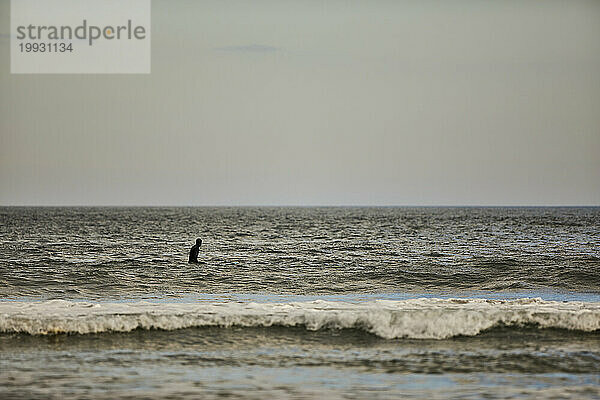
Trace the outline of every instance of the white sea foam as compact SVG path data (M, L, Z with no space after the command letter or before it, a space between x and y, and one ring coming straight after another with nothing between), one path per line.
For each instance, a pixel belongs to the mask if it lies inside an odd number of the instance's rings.
M60 333L75 333L126 332L138 329L155 329L172 330L191 327L239 327L300 326L309 330L354 328L363 330L387 339L399 338L442 339L460 335L476 335L485 330L499 325L514 326L532 325L542 328L558 328L589 332L600 330L600 303L582 302L556 302L537 299L501 300L469 299L412 299L399 301L380 300L358 303L319 300L307 302L273 303L247 303L233 302L211 303L91 303L56 300L41 302L0 302L0 332L16 332L37 335Z

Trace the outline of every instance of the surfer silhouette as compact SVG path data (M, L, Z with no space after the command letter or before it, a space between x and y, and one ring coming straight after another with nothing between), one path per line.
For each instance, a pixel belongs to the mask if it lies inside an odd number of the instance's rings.
M199 249L202 243L202 241L200 238L196 238L196 243L190 250L188 263L199 263L198 258Z

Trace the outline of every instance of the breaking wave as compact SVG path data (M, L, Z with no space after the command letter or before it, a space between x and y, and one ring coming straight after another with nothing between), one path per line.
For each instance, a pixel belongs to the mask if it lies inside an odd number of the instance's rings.
M107 332L127 332L139 329L172 330L195 327L268 327L273 326L304 327L308 330L333 329L359 329L383 338L442 339L458 336L473 336L497 326L554 328L585 332L600 331L600 303L586 302L559 302L536 299L502 300L470 299L412 299L399 301L380 300L358 303L319 300L307 302L273 303L247 303L233 302L211 303L96 303L55 300L40 302L23 302L13 301L0 303L0 333L24 333L34 335L61 334L85 334Z

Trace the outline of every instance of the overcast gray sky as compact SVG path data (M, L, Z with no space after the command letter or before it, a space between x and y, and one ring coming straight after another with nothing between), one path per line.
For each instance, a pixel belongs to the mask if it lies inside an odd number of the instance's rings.
M194 1L152 1L152 73L148 75L10 75L9 46L9 0L0 0L0 204L12 205L600 205L600 1Z

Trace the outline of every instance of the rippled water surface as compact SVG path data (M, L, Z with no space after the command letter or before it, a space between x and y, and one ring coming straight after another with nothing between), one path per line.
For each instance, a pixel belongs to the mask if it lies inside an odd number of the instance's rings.
M0 397L5 398L421 398L600 398L600 208L0 208ZM187 254L197 236L205 240L200 251L201 265L187 264Z
M70 298L145 297L153 294L178 295L185 293L273 293L300 294L369 293L428 291L552 289L585 292L600 292L600 209L593 208L171 208L5 208L0 210L0 268L2 272L0 292L1 297L37 296L48 298ZM187 265L187 253L197 236L204 239L200 257L204 264Z

